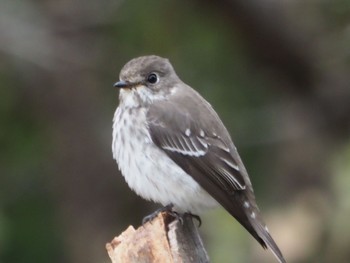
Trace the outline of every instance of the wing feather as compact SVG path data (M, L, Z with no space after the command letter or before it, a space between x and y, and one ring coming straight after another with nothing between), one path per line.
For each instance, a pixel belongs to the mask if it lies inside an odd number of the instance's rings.
M173 118L174 115L166 114L173 111L162 112L154 106L148 111L148 125L153 142L173 159L176 159L178 165L188 172L192 176L191 172L187 171L189 166L197 167L199 162L203 171L203 180L209 180L219 185L229 193L238 190L243 190L247 187L243 176L240 171L238 163L234 155L235 149L223 141L221 137L217 135L217 131L209 130L215 127L202 127L199 121L192 119L190 114L185 114L181 111L176 111L176 118Z
M150 135L154 143L161 149L177 164L187 173L191 176L210 194L233 216L241 223L264 248L269 247L273 252L281 263L285 261L279 249L270 235L265 228L255 201L253 190L247 173L233 144L225 128L216 114L209 105L198 96L196 101L206 107L204 111L200 112L192 108L190 109L184 101L177 101L176 107L167 101L165 106L160 102L150 107L147 115L147 119L149 127ZM179 104L184 107L178 109ZM213 118L206 118L208 114Z

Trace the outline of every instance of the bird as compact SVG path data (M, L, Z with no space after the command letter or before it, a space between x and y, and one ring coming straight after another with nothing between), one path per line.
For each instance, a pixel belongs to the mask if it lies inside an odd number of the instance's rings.
M119 79L113 86L119 90L119 104L115 112L113 120L112 153L120 171L130 188L143 198L163 205L166 209L170 208L177 213L201 214L206 210L220 205L230 213L265 249L269 248L280 263L286 262L280 250L268 230L263 220L255 199L254 191L247 171L241 159L228 131L212 106L197 91L186 84L179 78L169 60L155 55L148 55L135 58L126 63L120 71Z

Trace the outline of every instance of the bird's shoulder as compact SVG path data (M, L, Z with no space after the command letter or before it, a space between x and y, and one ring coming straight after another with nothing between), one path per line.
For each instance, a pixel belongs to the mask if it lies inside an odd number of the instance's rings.
M163 150L174 160L188 172L196 166L200 167L204 173L209 174L216 182L229 191L234 190L245 189L246 184L244 167L233 143L225 127L220 119L209 103L205 100L195 91L189 88L186 92L180 92L184 95L178 96L174 96L166 100L155 103L151 105L147 113L147 121L149 128L151 137L154 143Z
M213 138L218 137L227 144L228 148L232 142L228 132L218 115L212 107L209 102L204 99L198 92L184 84L177 87L178 91L173 92L173 94L163 101L158 101L150 106L147 115L148 121L157 126L165 126L169 125L172 129L185 134L190 130L192 135L201 136L204 132L206 136L213 137Z

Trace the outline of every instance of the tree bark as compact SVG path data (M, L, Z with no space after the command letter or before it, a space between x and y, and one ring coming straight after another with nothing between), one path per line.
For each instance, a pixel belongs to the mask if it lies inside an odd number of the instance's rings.
M133 226L129 226L126 230L117 237L114 238L111 242L106 244L107 251L113 263L136 263L140 262L169 263L183 263L192 262L209 263L209 258L199 235L197 226L193 223L191 215L185 215L182 221L164 212L159 214L151 221L146 223L135 230Z

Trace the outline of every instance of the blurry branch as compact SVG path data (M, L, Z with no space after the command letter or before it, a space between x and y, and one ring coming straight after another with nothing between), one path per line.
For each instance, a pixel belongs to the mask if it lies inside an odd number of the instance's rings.
M113 263L122 262L160 262L164 263L181 262L197 262L201 263L209 262L208 256L204 248L196 226L193 222L191 216L185 216L183 219L183 224L166 213L160 213L156 218L135 230L131 225L121 234L110 242L106 244L106 248Z
M224 18L227 23L233 25L233 28L238 29L254 56L263 63L289 79L298 88L305 91L309 87L309 83L312 81L313 61L312 52L309 52L311 48L306 42L306 38L302 33L291 29L292 27L287 23L283 4L278 1L256 0L247 1L243 0L225 0L213 1L207 0L206 2Z
M90 64L90 58L81 53L81 42L75 40L85 37L101 28L108 26L110 16L113 15L123 0L117 1L101 0L99 5L95 5L91 2L82 9L76 2L68 4L64 2L48 1L43 5L29 1L24 1L20 3L21 8L18 8L19 3L11 1L4 1L0 2L0 55L4 54L17 60L21 63L25 62L37 66L42 69L52 71L54 74L63 67L65 69L68 65L83 68Z
M334 138L339 136L341 138L347 137L350 132L350 77L344 65L339 65L337 69L327 67L321 62L325 59L319 50L318 41L311 41L307 31L303 32L289 20L286 19L288 6L278 1L256 0L251 1L239 0L225 0L213 1L207 0L206 3L213 12L217 11L227 24L231 24L233 28L238 28L255 58L266 68L272 69L285 84L280 86L301 101L307 113L318 116L313 125L327 135ZM198 3L203 4L203 0Z

